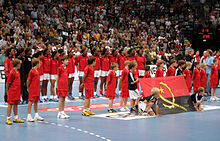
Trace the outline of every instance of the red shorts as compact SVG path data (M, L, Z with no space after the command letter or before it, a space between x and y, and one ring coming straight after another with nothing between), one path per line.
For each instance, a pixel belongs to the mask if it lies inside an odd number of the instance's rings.
M40 96L32 96L34 97L29 97L28 101L36 101L40 100Z
M85 98L88 99L94 97L94 89L85 89Z
M115 99L115 95L106 95L106 98L113 99Z
M7 103L12 105L15 104L20 104L20 100L7 100Z
M129 96L129 90L127 89L128 90L124 90L122 89L120 96L124 98L128 98Z
M57 96L62 97L67 97L68 95L68 91L58 90L57 91Z

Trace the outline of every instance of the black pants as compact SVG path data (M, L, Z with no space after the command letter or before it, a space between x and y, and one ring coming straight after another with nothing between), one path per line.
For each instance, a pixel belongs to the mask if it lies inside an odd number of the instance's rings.
M25 78L21 80L21 93L22 99L23 101L27 101L29 96L29 94L27 90L27 79L25 76Z
M5 77L5 89L4 98L5 104L7 101L7 91L6 87L7 83L7 77Z

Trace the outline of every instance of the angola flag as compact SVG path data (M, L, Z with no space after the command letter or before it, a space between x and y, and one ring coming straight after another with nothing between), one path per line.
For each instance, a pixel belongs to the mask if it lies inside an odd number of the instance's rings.
M181 112L195 111L195 109L191 100L187 87L185 80L183 76L170 76L172 77L167 77L149 78L145 78L139 79L142 91L143 91L143 97L146 97L151 95L151 89L155 87L160 89L160 94L158 102L158 104L160 108L159 113L164 114L180 113Z

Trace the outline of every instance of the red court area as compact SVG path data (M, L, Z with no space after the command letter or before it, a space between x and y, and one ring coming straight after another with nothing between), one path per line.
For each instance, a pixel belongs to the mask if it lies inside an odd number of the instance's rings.
M64 110L66 112L72 112L83 111L83 105L75 105L73 106L66 106ZM99 103L95 104L92 104L90 108L92 110L101 109L105 109L109 107L108 103ZM38 110L40 111L54 112L58 112L59 111L58 107L54 107L50 108L42 108ZM115 102L113 105L113 107L120 107L120 102ZM130 105L130 103L129 101L127 105Z

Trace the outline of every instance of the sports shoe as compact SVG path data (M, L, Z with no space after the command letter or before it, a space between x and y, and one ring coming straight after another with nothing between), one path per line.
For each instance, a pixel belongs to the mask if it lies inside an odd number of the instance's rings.
M43 103L43 101L41 100L39 100L38 103Z
M6 122L7 125L12 125L12 123L11 119L7 119Z
M48 98L43 98L42 102L43 100L43 104L44 102L48 102L49 101Z
M144 111L142 114L142 116L149 116L149 114L148 113Z
M28 101L26 100L24 100L20 103L23 104L28 104Z
M66 116L64 114L58 113L57 118L62 119L66 119Z
M70 116L65 113L63 114L65 117L66 118L70 118Z
M35 120L30 116L27 117L27 122L34 122Z
M39 116L35 116L34 119L34 120L43 121L44 121L44 118L43 118L38 115Z
M24 123L24 120L23 120L19 118L15 119L12 121L15 123Z
M138 110L137 112L135 108L131 108L130 110L130 114L137 114L138 112Z
M54 98L53 101L54 102L59 102L58 98Z
M108 112L111 113L116 113L117 111L113 109L108 109Z
M101 97L97 94L94 96L97 98Z
M215 101L216 100L215 97L211 97L210 100L211 101Z
M120 109L121 112L125 112L127 110L123 107L121 108Z
M49 102L54 102L52 98L51 99L50 97Z
M214 96L215 100L220 100L219 98L215 96L215 98Z
M71 95L69 95L68 98L70 100L75 100L75 98Z
M81 113L83 114L81 115L86 116L90 116L90 114L86 111Z
M131 110L127 107L125 107L123 108L127 111Z
M86 112L90 115L95 115L95 113L90 110Z

